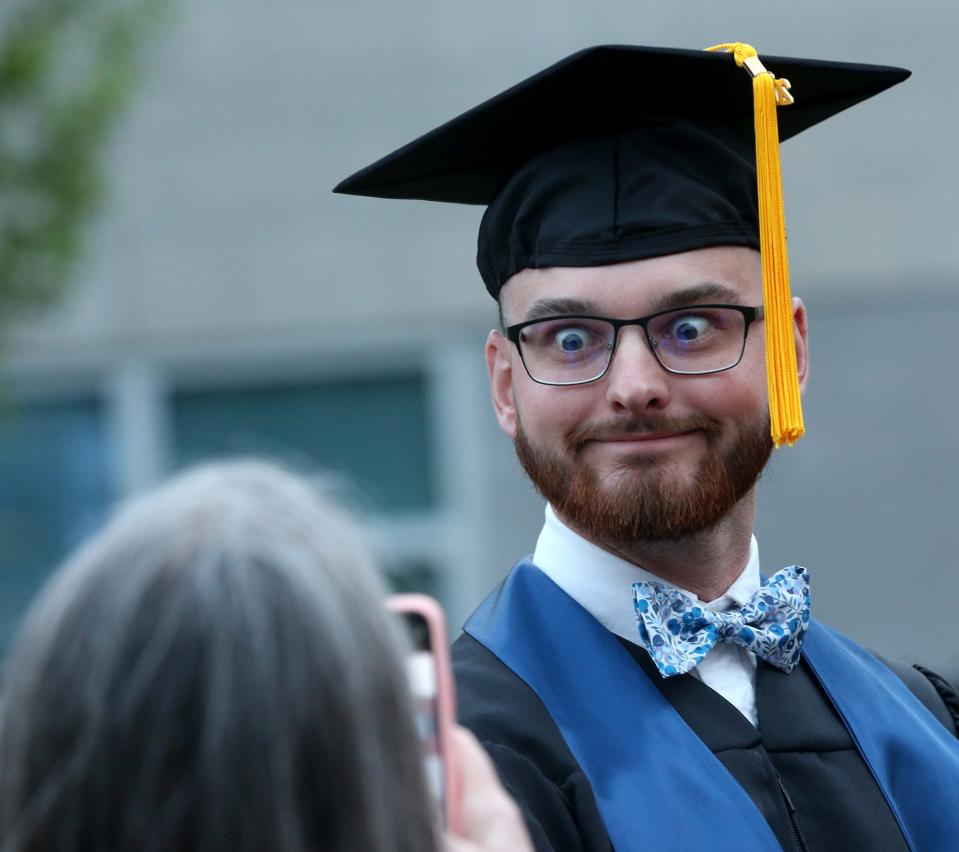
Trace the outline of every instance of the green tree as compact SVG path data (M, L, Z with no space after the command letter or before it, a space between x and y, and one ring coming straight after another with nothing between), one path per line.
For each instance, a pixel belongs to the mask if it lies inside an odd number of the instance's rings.
M17 314L49 304L63 291L82 249L84 238L104 191L104 157L109 136L127 104L141 68L145 44L157 20L157 8L164 0L23 0L0 10L0 332Z

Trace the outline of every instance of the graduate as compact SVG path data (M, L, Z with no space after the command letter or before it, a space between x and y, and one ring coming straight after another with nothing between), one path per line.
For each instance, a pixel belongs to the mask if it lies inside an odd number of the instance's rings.
M533 551L474 613L453 649L462 722L479 736L525 815L537 850L613 850L959 850L959 695L934 672L881 660L809 615L809 576L818 566L761 570L754 530L757 481L774 448L794 445L804 433L800 398L808 377L806 309L790 292L779 162L779 143L907 78L905 69L758 55L738 42L703 51L611 46L583 49L347 178L336 192L487 205L479 233L478 267L489 293L499 302L501 327L488 335L486 355L496 418L547 504L545 524Z

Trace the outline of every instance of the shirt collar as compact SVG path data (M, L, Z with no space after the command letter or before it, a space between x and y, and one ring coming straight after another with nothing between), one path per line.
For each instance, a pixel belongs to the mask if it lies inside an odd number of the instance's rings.
M695 594L668 582L646 570L593 544L565 525L550 506L546 505L545 522L534 551L532 562L611 632L630 641L635 641L636 621L631 589L632 584L640 580L653 581L677 588L699 602ZM722 597L702 604L711 609L721 611L745 604L760 586L760 571L757 542L754 535L751 539L749 560L739 575Z

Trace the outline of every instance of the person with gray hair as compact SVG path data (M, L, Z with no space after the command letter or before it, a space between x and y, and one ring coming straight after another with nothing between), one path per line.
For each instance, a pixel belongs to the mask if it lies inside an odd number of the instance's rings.
M0 851L97 850L281 852L427 852L434 849L523 849L526 841L518 811L499 786L478 744L459 731L455 741L464 763L464 837L439 837L428 798L402 659L403 638L382 607L383 592L365 548L343 513L295 477L262 462L239 462L201 467L127 506L56 574L28 614L7 660L0 712Z

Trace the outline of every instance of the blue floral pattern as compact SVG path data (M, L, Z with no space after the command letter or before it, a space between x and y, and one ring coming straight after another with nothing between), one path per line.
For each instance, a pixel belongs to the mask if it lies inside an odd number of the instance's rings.
M805 568L794 565L781 570L766 580L752 598L738 610L715 612L704 607L686 593L659 583L643 581L633 584L633 594L641 645L647 650L664 677L687 672L696 667L717 642L728 642L742 646L785 672L791 671L799 662L803 639L809 623L809 579Z

